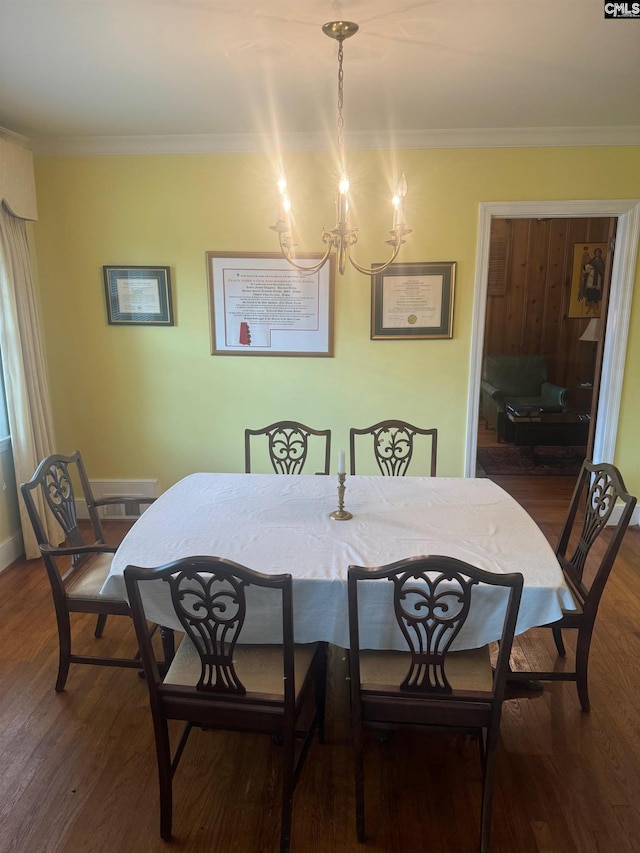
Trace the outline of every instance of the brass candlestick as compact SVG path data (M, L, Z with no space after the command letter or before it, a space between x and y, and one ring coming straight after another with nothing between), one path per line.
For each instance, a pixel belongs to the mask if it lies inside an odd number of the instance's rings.
M353 517L349 511L344 510L344 503L345 481L346 473L338 473L338 509L330 513L330 518L334 520L347 520Z

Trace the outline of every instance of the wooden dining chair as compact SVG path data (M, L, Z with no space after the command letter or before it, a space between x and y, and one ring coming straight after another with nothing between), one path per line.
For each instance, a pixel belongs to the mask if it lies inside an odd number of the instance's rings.
M591 710L588 686L588 667L591 642L600 601L619 549L636 505L636 498L628 493L619 470L610 463L592 463L586 459L582 465L556 549L556 554L573 597L576 610L565 612L561 619L547 626L551 628L559 657L565 658L566 651L562 634L563 629L577 630L574 668L549 671L515 671L510 674L510 681L571 681L576 683L579 701L584 712ZM602 533L607 541L601 548L593 548Z
M430 476L436 476L437 446L437 428L423 429L401 420L384 420L365 429L350 428L350 475L356 475L356 436L372 436L374 457L381 474L388 476L405 476L414 455L414 440L417 435L426 436L430 443L430 457L428 457L428 471Z
M319 441L324 441L324 454L320 457L324 463L323 469L317 473L330 474L331 430L317 430L296 421L279 421L260 429L245 429L245 473L251 473L251 443L252 437L263 436L267 439L269 458L274 471L279 474L297 474L302 473L309 453L309 440L311 436L318 437Z
M191 557L152 569L127 566L124 574L148 686L155 736L160 792L160 835L168 841L172 833L172 781L190 732L193 726L270 734L282 755L281 853L289 851L293 793L315 731L323 742L326 668L326 643L294 645L292 590L291 574L266 575L219 557ZM159 581L169 585L175 615L185 632L168 672L163 678L145 628L144 587ZM258 595L276 592L282 614L282 643L278 645L241 645L243 627L252 619L251 603ZM172 753L168 724L171 719L186 722L181 737ZM296 738L303 740L296 760Z
M98 614L94 637L101 638L108 615L131 616L127 601L99 594L108 574L112 558L117 548L106 543L97 509L102 506L133 502L130 497L112 497L98 500L94 498L80 452L76 451L69 456L54 454L41 461L32 478L20 486L21 491L44 563L53 595L59 642L59 664L55 689L59 692L64 690L71 663L141 668L139 658L118 658L72 653L71 613L87 613ZM41 516L42 511L51 513L60 526L66 542L58 547L51 544ZM85 500L90 522L91 538L86 539L78 522L75 480ZM135 498L138 504L151 503L155 498Z
M349 653L352 731L355 760L356 826L358 841L365 839L364 750L363 725L391 728L396 725L450 728L478 735L482 768L481 851L488 852L490 842L494 771L502 707L510 653L523 585L521 573L493 574L448 556L420 556L373 568L350 566L348 574L350 649ZM488 646L464 651L452 651L451 647L463 627L472 608L483 603L475 594L479 584L494 588L504 603L504 615L496 662L493 670ZM360 637L369 609L359 605L359 597L386 581L393 585L387 596L387 606L393 608L399 629L407 644L406 651L373 651L361 647ZM369 588L358 590L364 581Z

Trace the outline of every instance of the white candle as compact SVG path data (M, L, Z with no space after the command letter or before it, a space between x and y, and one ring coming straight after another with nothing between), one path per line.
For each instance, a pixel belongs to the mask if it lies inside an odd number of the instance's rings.
M400 228L404 228L405 224L404 199L407 192L407 182L404 173L402 173L392 200L393 208L393 230Z
M348 203L349 181L348 176L344 170L339 180L337 203L338 226L345 227L346 225L348 209Z
M344 450L340 450L338 454L338 474L345 474L345 454Z
M281 175L277 182L279 194L279 198L277 220L277 224L289 230L290 230L290 219L291 203L287 193L287 184L285 176Z

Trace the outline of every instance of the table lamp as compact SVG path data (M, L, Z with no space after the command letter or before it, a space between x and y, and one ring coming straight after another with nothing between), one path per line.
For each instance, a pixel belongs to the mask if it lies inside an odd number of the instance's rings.
M600 338L600 322L599 318L591 318L582 334L577 340L592 343L592 352L591 369L590 373L591 377L591 384L592 386L595 376L595 371L597 348L597 344Z

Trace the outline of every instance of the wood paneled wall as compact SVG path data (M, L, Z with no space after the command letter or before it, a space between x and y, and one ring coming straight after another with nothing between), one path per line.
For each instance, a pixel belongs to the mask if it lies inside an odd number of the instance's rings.
M535 219L508 219L496 218L492 220L487 306L485 326L484 354L544 354L548 358L549 380L570 388L593 380L594 344L578 341L588 323L588 319L568 318L574 244L585 242L607 242L617 220L605 217L599 218Z

